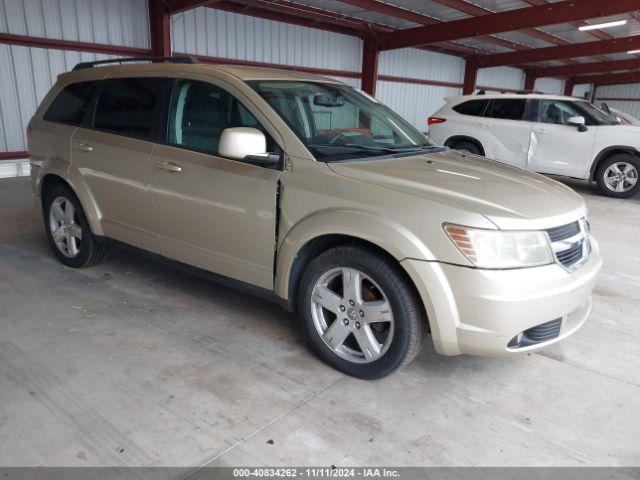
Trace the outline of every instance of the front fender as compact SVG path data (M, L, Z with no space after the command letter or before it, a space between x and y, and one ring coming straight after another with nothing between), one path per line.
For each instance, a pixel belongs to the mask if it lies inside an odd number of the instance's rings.
M307 243L314 239L327 235L346 235L367 241L376 245L383 249L399 261L408 258L417 258L427 260L434 260L432 252L417 236L403 226L387 218L383 218L371 212L352 209L331 209L317 212L301 220L290 229L281 241L278 250L274 290L277 295L284 299L289 299L289 282L293 265L298 254Z

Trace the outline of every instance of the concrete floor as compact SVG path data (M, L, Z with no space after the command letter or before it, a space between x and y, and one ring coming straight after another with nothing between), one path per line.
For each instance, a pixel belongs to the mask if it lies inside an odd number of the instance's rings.
M0 465L175 465L196 467L206 465L374 465L469 466L585 465L639 466L640 462L640 198L623 201L596 196L594 188L572 183L588 200L594 235L600 240L605 261L590 320L575 336L542 352L509 359L437 356L429 342L412 365L381 381L365 382L344 376L316 360L300 342L295 329L295 318L269 303L180 272L131 253L115 252L104 265L82 270L67 269L54 259L47 246L39 213L32 205L28 178L0 179Z

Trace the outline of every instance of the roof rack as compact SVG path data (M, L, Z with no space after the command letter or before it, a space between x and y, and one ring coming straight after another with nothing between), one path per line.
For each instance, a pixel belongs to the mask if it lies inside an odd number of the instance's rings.
M178 63L193 64L200 63L196 58L188 56L178 56L174 57L130 57L113 59L88 62L79 62L73 69L72 71L90 68L100 65L116 63L120 64L124 63L150 61L151 62L163 62Z

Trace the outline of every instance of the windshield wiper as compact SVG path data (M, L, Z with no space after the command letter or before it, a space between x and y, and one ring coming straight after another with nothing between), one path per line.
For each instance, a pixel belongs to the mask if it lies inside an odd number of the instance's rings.
M429 149L438 147L431 145L424 145L412 147L393 147L371 146L356 144L347 143L343 144L312 144L307 146L312 147L322 147L345 148L360 150L372 151L391 154L396 153L403 153L418 152Z

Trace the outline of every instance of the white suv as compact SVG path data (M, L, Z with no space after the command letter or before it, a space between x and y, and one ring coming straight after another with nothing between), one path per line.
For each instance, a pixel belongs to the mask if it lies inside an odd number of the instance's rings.
M604 112L586 101L570 97L535 94L481 94L450 98L445 106L429 118L429 136L435 143L481 155L512 165L541 173L560 175L583 179L595 180L603 194L623 198L631 197L640 190L639 174L640 170L640 127L620 124Z

